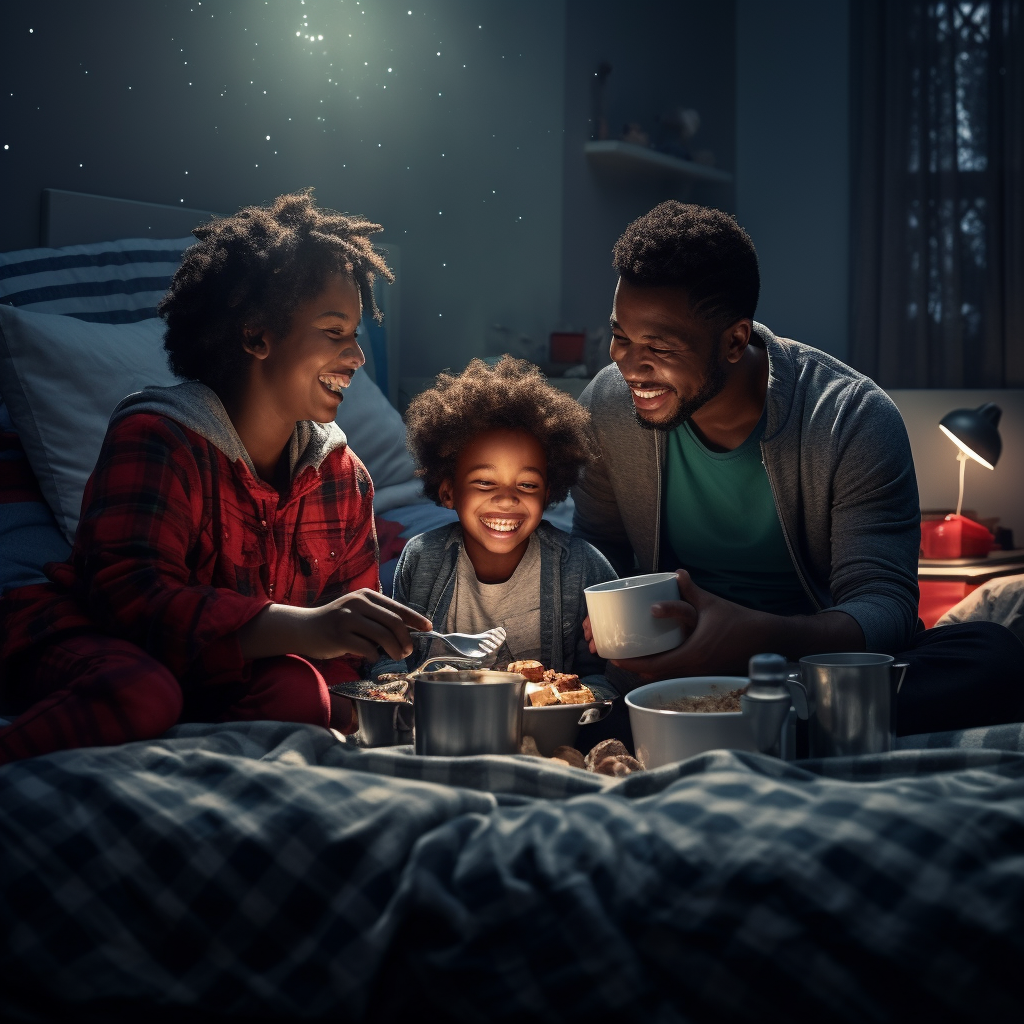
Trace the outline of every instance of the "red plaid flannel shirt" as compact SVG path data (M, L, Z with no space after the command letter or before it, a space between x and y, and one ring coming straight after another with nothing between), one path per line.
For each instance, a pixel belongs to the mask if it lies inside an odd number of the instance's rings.
M167 418L141 412L122 419L109 430L83 499L83 514L69 561L46 566L51 583L10 590L0 604L5 635L0 655L5 662L69 635L97 631L128 639L168 666L185 686L243 681L247 675L238 640L238 630L271 602L307 607L321 605L357 588L379 589L377 546L372 509L373 483L359 459L345 445L328 454L317 470L308 466L293 481L285 496L253 475L242 460L232 463L211 441ZM359 677L357 658L318 663L329 683Z

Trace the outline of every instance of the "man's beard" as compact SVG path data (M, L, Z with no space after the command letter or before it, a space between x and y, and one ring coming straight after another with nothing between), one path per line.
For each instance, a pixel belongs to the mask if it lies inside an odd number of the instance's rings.
M728 379L727 360L719 358L717 351L713 351L706 368L704 377L695 395L688 399L682 399L674 415L669 420L661 422L652 422L644 418L634 404L633 409L636 421L642 427L649 430L672 431L689 419L708 402L722 391Z

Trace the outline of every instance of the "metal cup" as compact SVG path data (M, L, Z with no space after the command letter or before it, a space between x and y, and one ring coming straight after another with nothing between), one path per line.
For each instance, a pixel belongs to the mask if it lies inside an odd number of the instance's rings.
M892 656L869 653L834 653L800 658L801 688L806 695L810 757L846 756L886 752L894 749L896 729L896 698L907 667L906 662L896 663Z
M416 674L414 707L415 723L414 743L416 753L426 755L457 756L477 754L514 754L519 752L522 738L522 718L526 678L519 674L486 670L449 670Z

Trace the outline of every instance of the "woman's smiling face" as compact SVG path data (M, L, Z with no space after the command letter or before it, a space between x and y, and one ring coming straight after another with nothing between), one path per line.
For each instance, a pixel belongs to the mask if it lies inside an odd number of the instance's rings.
M259 369L269 382L280 415L286 421L313 420L326 423L335 419L344 388L350 384L353 374L366 360L356 340L356 332L361 316L361 305L358 287L350 276L338 273L330 277L321 293L297 307L287 334L269 339Z
M529 432L495 429L477 435L461 452L457 461L455 478L440 485L440 495L444 505L456 511L462 526L465 545L480 582L502 582L511 576L525 552L530 536L539 524L548 501L547 460L541 443Z

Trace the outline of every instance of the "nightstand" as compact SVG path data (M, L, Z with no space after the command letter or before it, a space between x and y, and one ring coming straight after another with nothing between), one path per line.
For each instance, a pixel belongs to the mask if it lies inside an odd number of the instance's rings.
M1024 549L1009 551L993 551L983 558L939 559L919 559L919 582L920 590L919 615L926 628L931 628L942 615L978 587L994 578L1024 573Z

